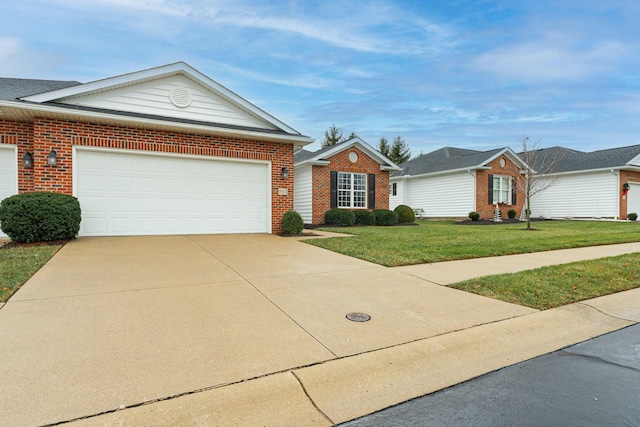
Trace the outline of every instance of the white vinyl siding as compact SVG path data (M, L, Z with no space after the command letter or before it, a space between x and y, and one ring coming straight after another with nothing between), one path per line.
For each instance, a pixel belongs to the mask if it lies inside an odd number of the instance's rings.
M302 219L305 224L311 224L313 216L312 208L313 198L312 173L312 165L305 165L294 169L294 210L299 213Z
M467 172L420 178L414 178L404 181L404 187L398 190L404 203L414 209L423 209L425 217L466 217L470 212L475 210L475 177Z
M186 77L176 75L154 80L132 86L128 86L104 92L100 92L75 98L69 98L62 100L63 103L112 110L132 112L159 116L260 128L275 129L274 126L258 118ZM185 88L191 93L192 102L187 108L176 107L171 101L169 96L172 90L180 87Z
M17 182L17 147L12 145L4 145L0 145L0 201L7 197L17 194L18 187ZM6 237L6 235L0 231L0 237Z
M96 150L77 149L75 154L74 183L74 194L79 200L82 209L81 236L143 235L164 234L255 233L271 232L270 213L270 165L265 162L228 161L220 158L167 156L125 151L120 152Z
M618 180L617 175L609 171L561 175L555 185L533 196L531 203L531 215L535 218L541 216L551 218L562 218L566 217L583 218L616 218L618 214Z
M390 193L389 209L394 210L398 205L405 204L403 197L404 193L404 189L406 182L405 180L399 180L397 181L391 181L390 186L396 185L396 193L395 197L390 189Z

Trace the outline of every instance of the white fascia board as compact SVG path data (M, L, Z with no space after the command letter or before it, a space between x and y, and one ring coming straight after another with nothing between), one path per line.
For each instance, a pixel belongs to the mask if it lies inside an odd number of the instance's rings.
M297 167L306 165L317 166L326 166L330 164L330 162L325 160L317 160L309 159L304 161L294 164L294 168Z
M342 151L356 146L372 158L378 161L381 165L381 170L388 170L398 171L402 169L386 157L374 149L360 138L356 136L350 140L336 145L330 149L300 163L304 163L312 161L319 161L329 163L322 159L330 157ZM388 168L384 169L382 167Z
M182 74L218 94L247 111L287 133L301 135L298 131L290 127L251 103L195 69L184 62L175 63L91 82L70 87L21 98L23 100L38 103L42 103L110 89L134 84L145 81L153 80L177 74Z
M422 178L452 174L463 172L469 172L479 170L491 170L491 167L482 166L480 167L468 167L449 170L430 173L421 174L417 175L407 175L395 177L390 177L390 180L413 179L414 178Z
M170 127L179 131L190 132L195 130L204 132L255 138L266 140L284 141L292 143L298 146L303 146L311 143L315 140L309 137L301 135L264 133L259 131L236 129L232 129L203 124L194 124L163 120L146 118L141 118L113 113L96 112L63 108L50 105L34 104L22 102L0 100L0 108L5 107L16 108L33 113L49 113L76 117L79 116L88 119L98 119L125 122L133 126L138 125L160 125Z
M616 173L621 170L627 170L640 171L640 167L634 166L617 166L615 167L602 168L594 169L588 169L572 171L552 173L548 174L542 174L536 175L540 177L543 176L560 176L582 174L588 173L607 172Z
M515 163L520 165L522 167L527 168L528 166L523 161L523 160L518 157L516 153L514 153L509 147L503 149L499 152L484 162L483 165L490 162L503 155L506 155L509 159Z

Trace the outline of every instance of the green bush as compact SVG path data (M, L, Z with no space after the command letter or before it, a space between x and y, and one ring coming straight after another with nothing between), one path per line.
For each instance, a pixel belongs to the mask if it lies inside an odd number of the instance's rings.
M636 221L638 216L637 213L630 213L627 215L627 219L631 221Z
M415 222L415 214L412 208L406 205L399 205L393 210L398 216L398 223L411 223Z
M382 209L378 209L373 211L376 219L376 225L385 226L394 225L398 223L398 215L394 212L390 210Z
M357 210L353 211L355 215L355 224L368 225L374 225L375 223L375 216L373 212L368 210Z
M477 212L473 211L468 214L469 218L473 221L478 221L480 217L480 214Z
M517 211L513 209L509 209L507 212L507 215L509 219L511 219L515 218Z
M355 224L355 215L353 211L345 209L331 209L325 213L325 221L324 221L326 225L332 225L341 227L352 226Z
M14 241L27 243L41 241L46 241L75 238L79 230L81 219L81 210L78 200L74 197L58 193L42 192L32 192L11 196L4 199L0 204L0 229Z
M295 211L287 211L283 216L281 223L281 228L284 233L290 235L296 235L301 233L304 226L303 221L300 215Z

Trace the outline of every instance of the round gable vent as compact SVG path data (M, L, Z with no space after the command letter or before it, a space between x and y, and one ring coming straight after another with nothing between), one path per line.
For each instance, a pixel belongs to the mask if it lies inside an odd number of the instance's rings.
M178 107L183 108L188 107L191 103L192 99L190 93L187 88L179 87L171 90L170 95L170 99L173 104Z

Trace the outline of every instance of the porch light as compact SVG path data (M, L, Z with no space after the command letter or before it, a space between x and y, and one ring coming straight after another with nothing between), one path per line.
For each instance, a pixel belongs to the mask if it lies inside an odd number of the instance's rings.
M287 179L289 176L289 172L287 168L282 166L281 173L283 179Z
M47 158L47 164L50 166L57 166L57 154L55 150L51 149L51 150Z
M28 168L33 168L33 154L28 152L27 152L23 155L22 159L22 163L23 167Z

